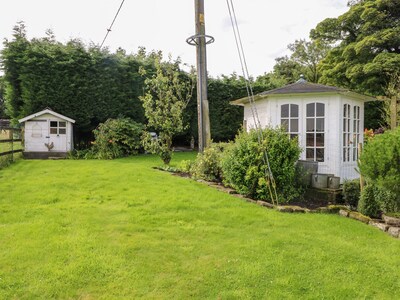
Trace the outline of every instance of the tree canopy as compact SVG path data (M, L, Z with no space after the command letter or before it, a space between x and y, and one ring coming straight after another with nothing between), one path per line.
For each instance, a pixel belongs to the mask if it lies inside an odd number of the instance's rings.
M365 0L352 2L348 11L337 18L328 18L321 22L310 33L311 38L315 41L329 44L334 47L321 62L319 68L321 75L320 83L347 87L354 90L375 95L383 95L387 93L387 88L392 74L400 71L400 6L398 0Z

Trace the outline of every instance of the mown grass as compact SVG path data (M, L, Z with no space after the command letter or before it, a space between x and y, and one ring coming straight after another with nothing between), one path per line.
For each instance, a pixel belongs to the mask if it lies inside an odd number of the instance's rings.
M334 215L310 214L285 214L263 208L210 188L203 184L151 168L160 164L157 158L149 155L111 161L19 161L0 172L0 299L134 299L138 298L163 299L261 299L296 299L300 298L327 299L352 299L356 298L395 299L400 298L400 241L362 223ZM175 160L193 158L193 154L182 153L175 156Z

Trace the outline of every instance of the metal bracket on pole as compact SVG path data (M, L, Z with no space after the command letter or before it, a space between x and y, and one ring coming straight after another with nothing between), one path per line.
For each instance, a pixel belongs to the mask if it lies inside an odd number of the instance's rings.
M186 39L186 42L190 45L195 46L199 45L198 40L199 39L201 38L205 38L205 42L207 45L213 43L214 43L215 40L214 37L213 37L209 35L193 35Z

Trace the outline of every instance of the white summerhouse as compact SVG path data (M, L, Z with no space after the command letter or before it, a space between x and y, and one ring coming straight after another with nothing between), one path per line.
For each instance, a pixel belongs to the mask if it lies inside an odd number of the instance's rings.
M291 137L298 137L299 144L303 150L299 159L318 162L318 173L329 174L340 177L342 182L346 179L353 179L360 176L357 172L358 144L363 142L364 102L375 100L370 97L352 92L346 89L310 83L303 79L301 79L295 83L279 88L263 92L255 96L255 107L262 127L269 126L275 127L282 125L286 128ZM255 126L251 106L247 97L230 102L234 104L244 106L244 126L248 131Z
M67 152L73 150L73 124L76 121L72 119L55 112L50 109L47 109L33 114L19 120L19 123L22 123L24 127L24 154L28 157L65 156Z

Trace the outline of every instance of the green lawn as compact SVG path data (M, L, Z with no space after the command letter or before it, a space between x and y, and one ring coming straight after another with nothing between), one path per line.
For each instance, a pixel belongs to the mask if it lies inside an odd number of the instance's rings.
M151 155L109 161L78 161L74 160L42 161L19 161L0 172L0 299L134 299L138 298L173 299L203 298L216 299L297 299L301 298L326 299L400 299L400 241L374 228L353 220L334 215L312 214L285 214L254 205L191 180L175 176L151 168L159 164L159 160ZM195 155L182 153L175 156L174 161Z

